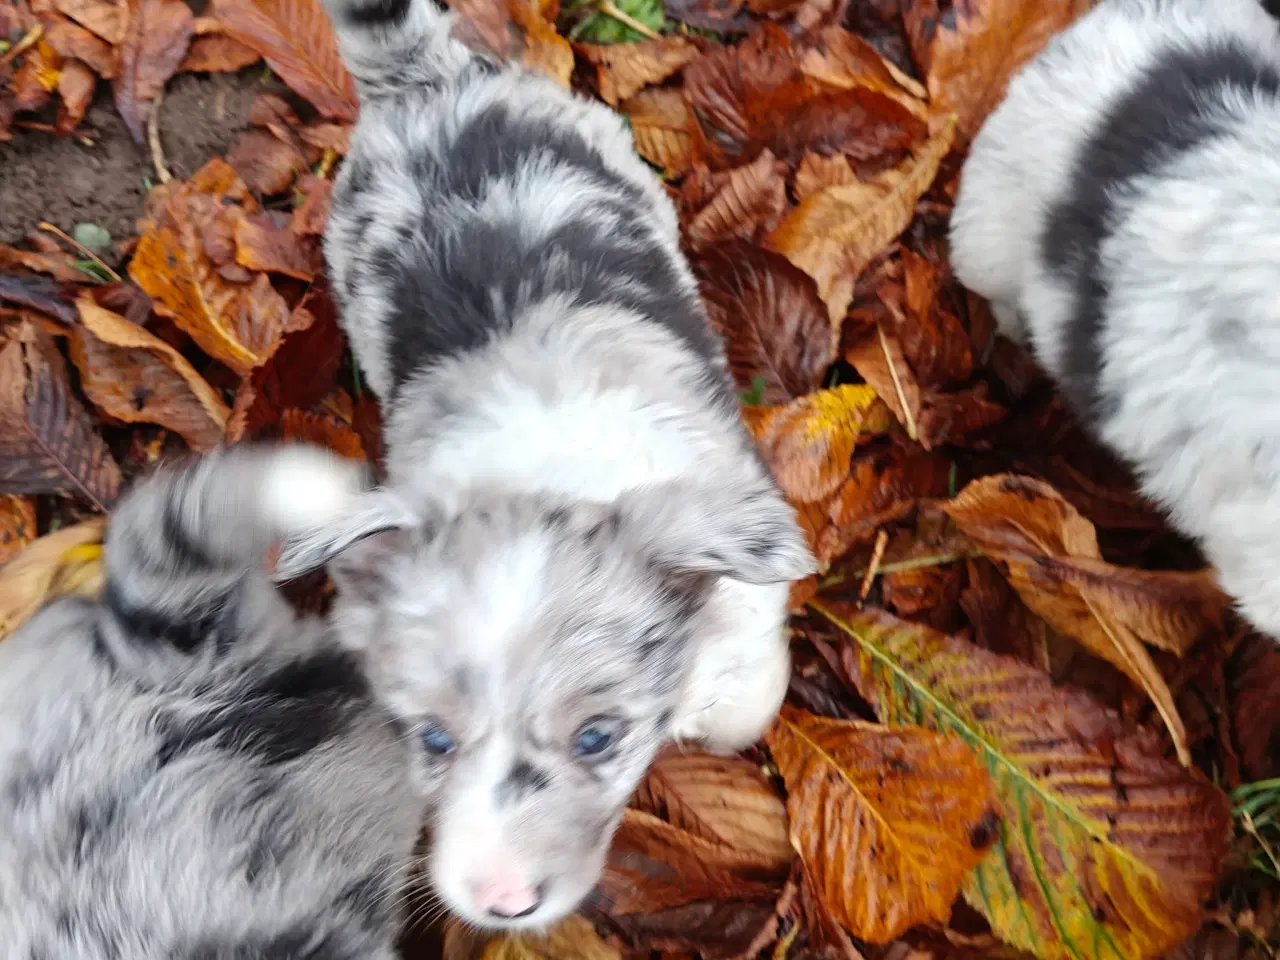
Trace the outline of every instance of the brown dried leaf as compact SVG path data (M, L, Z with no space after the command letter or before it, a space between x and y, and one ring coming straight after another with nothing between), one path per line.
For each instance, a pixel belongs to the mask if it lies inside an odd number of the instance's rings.
M224 26L227 34L259 53L288 86L312 103L324 116L353 123L357 114L357 100L353 80L341 61L333 28L319 0L213 0L211 11Z
M360 438L350 427L331 415L313 413L295 408L282 411L280 424L285 440L304 442L326 447L346 458L363 461L368 459Z
M210 224L213 211L227 209L221 201L206 203L211 196L246 196L244 185L224 161L214 159L193 180L168 193L159 221L149 225L141 238L129 269L131 277L152 297L157 312L174 320L205 352L243 376L268 361L283 335L295 327L284 299L272 287L265 273L256 275L248 284L231 283L221 277L202 243L201 231Z
M290 223L290 229L303 236L319 236L323 234L329 214L332 191L332 181L305 172L298 180L295 187L304 196L293 212Z
M318 241L313 237L301 236L288 227L281 228L274 225L263 215L250 215L239 219L235 229L236 262L250 270L275 272L310 282L324 266Z
M920 421L922 400L920 388L911 369L908 365L897 337L878 329L859 339L845 351L845 359L868 384L872 386L893 412L899 422L913 430Z
M262 195L270 195L284 192L299 173L306 170L306 159L292 143L279 139L266 130L251 129L239 134L226 157L227 161L251 189Z
M1275 705L1280 702L1280 648L1272 638L1260 635L1251 635L1242 641L1227 665L1229 674L1231 723L1241 760L1249 779L1256 781L1280 776L1280 720Z
M141 145L145 139L145 129L152 103L185 57L193 35L193 16L190 8L181 0L127 0L128 17L124 36L119 49L119 72L114 84L116 106L135 142Z
M92 32L112 46L118 46L124 41L126 24L129 13L126 3L107 2L107 0L53 0L56 9L71 19Z
M47 274L55 279L64 283L83 283L88 277L73 265L72 258L63 252L50 253L22 250L6 245L0 244L0 270L7 270L17 266L30 270ZM74 315L69 312L65 316L69 318Z
M802 202L811 195L827 187L842 186L857 183L858 179L848 159L842 155L828 157L811 152L805 154L796 171L794 189L797 201Z
M620 109L629 119L636 151L645 159L664 170L666 177L676 177L688 169L694 158L694 132L696 124L683 95L679 90L656 88L644 91L624 103Z
M785 705L781 717L765 739L787 785L792 843L800 853L827 906L857 938L885 944L918 923L947 921L962 884L996 839L1000 815L984 765L963 740L918 728L892 729L873 724L824 718Z
M696 169L682 186L682 204L688 213L688 223L684 234L687 241L695 250L731 239L753 241L774 228L788 206L785 187L787 166L766 149L751 163L723 174L708 174Z
M853 451L861 438L887 430L892 416L872 388L865 385L842 385L808 394L784 406L746 408L744 415L764 458L777 480L780 488L793 503L807 503L824 499L837 491L849 476Z
M528 932L500 934L486 940L483 936L469 936L455 923L451 924L445 934L445 960L620 960L620 954L601 940L590 922L578 915L572 915L557 923L549 930L540 933Z
M180 72L233 72L253 64L261 60L261 56L257 51L231 36L219 33L197 36L192 43L187 55L178 68Z
M456 0L451 7L461 15L454 28L454 36L474 49L509 62L518 62L527 67L547 74L567 88L574 64L572 46L556 32L553 22L556 12L553 4L547 7L539 0Z
M840 325L852 299L854 282L863 269L910 224L917 202L933 182L942 159L950 149L955 127L953 115L938 124L937 132L905 163L866 182L827 188L809 196L788 215L768 239L769 246L784 255L816 280L834 328Z
M700 54L698 48L690 39L679 36L670 36L628 44L577 44L576 49L591 63L596 66L600 96L608 104L616 107L620 101L627 100L647 86L662 82L679 71Z
M46 30L46 37L50 45L64 58L77 58L104 79L112 79L117 73L119 62L118 54L111 45L89 30L66 19L60 18ZM60 79L59 90L63 86Z
M800 68L808 76L826 85L840 89L865 88L882 94L894 100L922 121L927 118L927 90L882 57L875 47L854 32L833 25L819 31L801 57Z
M85 295L77 302L82 323L74 330L71 346L72 358L80 372L82 386L91 400L108 414L127 423L157 423L179 434L195 451L206 452L221 444L230 410L220 397L176 349L125 318L102 307Z
M55 127L55 131L60 135L67 135L79 125L92 101L98 78L90 67L78 60L68 60L60 73L57 89L62 101ZM83 281L86 277L82 274L78 279Z
M43 536L32 542L0 569L0 639L7 637L49 600L64 595L97 596L104 581L101 544L105 525L104 518L96 518Z
M34 112L43 108L49 101L52 93L57 87L63 59L46 40L42 39L23 54L21 65L10 80L9 86L13 96L13 107L16 112Z
M30 497L14 495L0 496L0 568L36 537L37 520L34 503Z
M1207 573L1156 572L1115 567L1102 560L1093 526L1047 484L1025 477L998 475L971 482L944 510L987 556L1000 562L1023 601L1059 632L1074 637L1093 653L1110 662L1146 691L1162 716L1184 763L1190 762L1183 725L1166 684L1144 646L1146 642L1181 655L1200 638L1222 635L1224 615L1230 603Z
M0 493L29 494L64 492L77 494L103 511L118 495L121 478L119 469L96 429L91 417L71 392L64 363L53 344L29 324L23 324L16 339L9 340L0 351Z

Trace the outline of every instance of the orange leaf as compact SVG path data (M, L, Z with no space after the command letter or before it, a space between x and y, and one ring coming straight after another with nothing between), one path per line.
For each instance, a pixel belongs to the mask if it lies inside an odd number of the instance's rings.
M98 79L91 68L78 60L70 60L65 65L59 76L58 89L62 102L55 128L58 134L65 135L75 129L83 118L92 100Z
M627 44L577 44L576 48L588 61L596 66L600 96L608 104L616 107L620 101L627 100L647 86L661 82L677 72L698 55L698 47L689 39L677 35Z
M186 55L193 33L193 16L190 8L181 0L128 0L128 14L124 38L120 47L120 71L115 80L115 100L117 108L136 143L144 143L145 127L153 101Z
M0 566L5 563L36 537L37 518L33 501L28 497L13 495L0 496Z
M694 119L680 91L662 88L654 88L640 93L623 104L622 111L629 119L636 151L649 162L663 169L667 177L675 177L687 170L694 156L693 139Z
M873 724L822 718L786 705L766 741L787 785L792 840L829 909L857 938L886 944L917 923L945 922L968 874L984 857L997 835L998 807L983 764L963 740L916 727L889 728Z
M845 359L869 385L873 387L903 425L908 427L909 434L916 435L921 412L921 394L919 386L896 337L884 331L879 323L874 331L861 338L845 351Z
M46 37L50 45L63 57L80 59L104 79L112 79L118 71L118 55L112 46L89 30L65 19L60 19L46 31Z
M292 143L279 139L266 130L252 129L239 134L225 158L251 189L262 195L270 195L284 192L299 173L306 170L306 159Z
M259 53L288 86L312 103L323 115L352 123L357 116L357 100L353 80L341 61L333 28L319 0L212 0L212 13L223 23L228 34Z
M854 282L866 266L911 223L916 203L932 184L941 161L950 148L956 124L953 115L941 121L935 134L904 164L876 176L869 182L830 187L809 196L787 216L768 239L768 244L816 279L834 328L840 325L852 299Z
M734 238L752 240L774 228L788 205L785 189L786 165L766 149L753 163L724 173L706 173L704 168L695 169L682 186L681 195L682 204L691 214L684 236L695 250L713 243Z
M927 118L926 90L880 55L875 47L858 35L833 25L818 32L813 43L801 57L800 68L807 76L838 89L866 88L888 96L922 120Z
M251 215L238 220L235 228L236 262L250 270L275 272L310 282L323 266L319 246L314 237L302 237L290 229L273 226L263 215Z
M176 349L123 317L104 308L86 295L77 300L81 323L73 332L71 356L80 372L82 385L89 398L109 415L129 423L156 423L181 435L194 450L207 452L221 443L230 409Z
M1181 654L1203 636L1220 635L1229 602L1207 573L1157 572L1116 567L1102 560L1093 526L1047 484L1025 477L998 475L972 482L944 510L987 556L1002 563L1008 578L1025 603L1058 631L1077 639L1096 655L1112 663L1148 693L1164 720L1184 765L1190 761L1184 729L1168 688L1145 647L1145 642Z
M368 459L360 437L348 426L332 416L313 413L293 408L282 411L280 424L285 440L305 442L326 447L347 458L362 461Z
M169 194L157 222L150 224L140 240L129 268L130 275L152 298L157 312L174 320L207 353L243 376L266 362L278 347L281 337L292 328L290 312L281 296L272 287L265 274L259 274L246 284L232 283L222 278L202 242L201 233L221 204L202 203L210 195L244 192L244 185L225 162L214 159L188 183L179 185Z
M179 72L233 72L258 62L261 58L259 53L235 38L219 33L195 37L186 57L179 66Z
M803 157L796 171L794 188L797 201L803 201L813 194L828 187L841 186L857 183L858 179L847 158L842 155L830 156L809 152Z
M56 9L92 32L112 46L117 46L122 43L125 37L126 22L129 12L125 4L108 2L104 0L53 0Z

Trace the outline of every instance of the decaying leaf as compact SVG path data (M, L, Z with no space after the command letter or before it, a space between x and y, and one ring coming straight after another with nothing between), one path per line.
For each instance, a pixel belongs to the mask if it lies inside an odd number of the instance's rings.
M196 36L179 68L180 72L233 72L253 64L262 59L257 51L231 36L219 33Z
M105 521L99 517L43 536L32 542L0 569L0 641L9 636L47 601L61 595L97 596L104 579L101 557Z
M802 503L824 499L837 491L849 476L852 456L860 437L885 431L889 426L891 415L874 390L866 385L842 385L835 388L815 391L784 406L748 408L746 420L781 489L793 502Z
M357 113L357 100L353 80L340 59L332 26L319 0L213 0L211 11L224 27L227 34L260 54L285 83L315 106L324 116L353 123Z
M1000 823L985 766L961 738L914 727L893 728L817 716L786 706L766 740L787 784L792 845L800 852L828 907L857 938L877 943L888 942L915 924L946 921L962 884L996 839Z
M263 215L248 215L238 221L235 228L236 262L252 271L267 271L286 275L309 283L324 266L317 238L300 235L288 227L275 226Z
M0 496L0 567L21 550L36 537L37 518L34 503L30 497L15 495Z
M734 238L750 241L774 228L788 205L785 192L787 166L766 150L752 163L723 174L714 174L695 169L682 185L681 198L688 220L685 236L695 250Z
M54 7L72 20L91 31L112 46L119 46L124 40L129 11L126 5L108 0L54 0Z
M698 55L698 48L691 40L677 35L629 44L578 44L577 50L597 68L600 97L612 107L633 96L647 86L661 82L674 74Z
M694 119L682 94L677 90L656 88L643 91L623 104L622 110L629 120L637 152L649 162L664 170L668 177L675 177L687 170L694 156Z
M937 131L903 165L878 175L869 182L830 187L810 195L785 217L768 240L770 247L783 254L817 281L833 326L839 327L852 298L854 281L871 260L907 227L914 213L916 203L932 183L942 160L950 148L955 128L954 115L938 122Z
M88 397L105 412L121 421L159 424L181 435L194 450L207 452L221 443L230 411L226 404L178 351L143 328L102 307L86 295L78 301L81 323L73 335L71 354L81 376L81 383Z
M304 442L326 447L347 458L362 461L368 459L361 440L354 430L334 417L291 408L282 412L280 419L282 434L286 440Z
M1148 731L1128 732L1118 718L1080 692L1056 687L1047 675L1023 663L982 650L963 640L871 610L859 611L845 605L815 604L849 638L840 655L846 671L885 724L918 725L959 736L974 749L987 768L1001 807L994 848L963 885L964 898L985 916L1000 940L1048 960L1147 960L1161 955L1198 929L1203 902L1214 889L1225 850L1230 816L1226 797L1200 774L1163 758L1156 738Z
M152 102L185 57L193 34L193 16L190 8L181 0L127 0L127 15L124 34L120 47L120 69L114 83L116 105L134 141L140 144L145 141L145 129Z
M297 147L290 142L278 138L266 130L252 129L239 135L227 155L227 161L251 189L263 195L277 194L285 191L299 173L307 170L306 159Z
M454 923L446 931L445 960L620 960L620 954L602 941L589 921L578 915L573 915L559 922L545 932L511 933L485 938L464 930Z
M454 35L473 48L502 60L520 63L526 67L546 73L567 88L574 64L573 51L568 41L558 35L553 23L558 4L544 0L457 0L452 6L461 16L455 27Z
M944 509L986 555L1000 562L1024 602L1058 631L1076 638L1092 652L1115 665L1147 692L1163 717L1183 761L1189 763L1185 732L1167 686L1143 644L1147 643L1181 654L1202 637L1220 634L1228 602L1208 573L1157 572L1116 567L1102 560L1093 526L1047 484L1027 477L999 475L972 482Z
M171 318L209 354L243 376L267 361L278 346L283 335L296 327L287 306L265 274L258 274L245 283L234 283L222 278L201 237L212 216L225 208L223 197L237 197L241 206L250 213L254 208L242 182L225 162L212 160L201 173L169 194L159 217L142 236L129 269L131 277L153 298L156 312ZM201 203L201 197L213 195L220 198L216 204Z
M0 347L0 494L72 493L103 510L116 498L121 480L119 469L83 406L71 392L64 363L55 346L29 324L24 324L19 336Z
M77 127L83 118L92 100L98 78L90 67L78 60L69 60L64 65L59 75L57 90L62 101L54 131L61 135L68 134Z
M119 66L118 55L114 47L89 30L65 19L61 19L46 30L46 37L50 45L64 58L76 58L84 62L80 66L89 65L96 74L104 79L111 79L117 74ZM63 84L60 77L59 88Z

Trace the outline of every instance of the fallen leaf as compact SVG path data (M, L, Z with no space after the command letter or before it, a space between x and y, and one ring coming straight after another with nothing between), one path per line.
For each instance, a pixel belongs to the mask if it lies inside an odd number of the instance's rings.
M76 323L76 313L73 305L61 286L46 278L26 276L0 272L0 303L5 301L29 308L56 319L65 327ZM18 260L30 269L43 269L32 264L36 262L47 264L46 260L22 262L28 259L24 257Z
M0 270L8 270L18 266L34 271L45 273L63 283L81 283L88 279L86 274L73 265L72 258L61 251L48 253L18 249L4 244L0 244Z
M1280 700L1280 648L1270 636L1252 635L1244 639L1228 662L1230 690L1231 723L1242 762L1250 780L1260 781L1280 776L1280 719L1277 715L1276 705Z
M517 62L528 68L547 74L567 88L574 65L572 46L564 38L560 37L551 21L555 15L554 9L544 10L538 0L456 0L451 7L461 15L454 28L454 36L478 51L509 62Z
M309 282L324 266L318 241L313 237L301 236L288 227L274 227L263 215L250 215L238 220L235 229L236 262L250 270L275 272Z
M120 488L121 473L88 413L71 392L64 363L51 342L28 324L23 325L17 338L9 340L0 350L0 494L75 493L102 511L113 502Z
M37 536L37 518L34 503L30 497L14 495L0 496L0 568Z
M46 40L41 39L24 53L21 65L10 80L9 87L14 97L13 106L16 112L37 112L49 102L52 93L57 87L63 59Z
M560 921L545 932L516 932L497 935L487 939L481 936L461 947L464 937L460 928L454 923L446 931L445 960L620 960L620 954L601 940L591 923L581 916L573 915Z
M809 151L802 159L797 168L794 180L794 189L797 201L801 202L811 195L827 187L848 185L857 183L858 179L847 158L842 155L826 156Z
M1162 955L1198 929L1204 903L1214 890L1225 851L1230 818L1227 798L1201 775L1162 758L1157 738L1148 731L1129 732L1118 718L1078 691L1058 687L1041 671L922 626L876 611L818 602L812 605L850 639L839 653L847 673L887 725L920 725L961 737L979 756L987 768L1001 807L995 847L964 884L964 898L985 916L999 939L1046 960L1145 960Z
M836 352L836 346L813 281L781 256L748 243L734 241L715 246L694 260L694 267L713 328L724 338L731 369L741 390L752 390L754 380L762 377L763 387L758 402L781 405L817 389Z
M195 451L208 452L221 443L230 411L225 403L178 351L143 328L83 296L78 302L81 323L73 333L71 355L80 373L82 386L89 399L111 416L123 421L160 424L180 435Z
M946 921L962 884L997 839L1000 822L985 766L961 738L912 727L890 728L873 724L824 718L787 706L765 739L787 785L792 842L835 915L858 939L885 944L916 924Z
M1053 628L1080 641L1089 651L1113 664L1148 693L1166 723L1183 763L1190 762L1183 725L1167 686L1143 644L1148 643L1181 655L1200 638L1222 634L1222 620L1229 603L1208 573L1157 572L1115 567L1102 560L1093 526L1047 484L1025 477L998 475L974 481L943 509L984 554L1000 563L1022 600Z
M935 449L944 444L962 444L973 434L1001 421L1009 413L1006 408L988 399L987 383L979 382L974 386L955 393L930 395L924 404L919 423L919 440L926 449Z
M146 123L154 100L185 57L193 35L193 15L190 8L181 0L126 0L128 12L124 35L119 50L119 73L114 82L115 104L136 144L144 144Z
M180 72L233 72L256 63L262 59L257 51L233 37L222 34L210 34L196 37L193 41L186 56L178 68Z
M299 178L295 188L302 193L303 199L294 209L290 223L290 229L296 233L305 236L319 236L323 234L329 214L332 192L332 181L306 173Z
M252 129L239 134L225 159L251 189L262 195L270 195L284 192L299 173L306 171L306 159L293 144L279 139L266 130Z
M66 19L60 19L46 31L46 37L50 45L64 58L76 58L92 69L96 74L104 79L111 79L118 73L119 57L113 46L89 30ZM63 84L60 78L59 90Z
M913 6L906 17L909 33L932 37L927 45L927 86L934 109L958 114L957 141L965 144L1003 97L1009 78L1044 47L1047 41L1093 5L1096 0L970 0L954 7L950 16L925 24L912 11L927 9L927 3Z
M357 99L353 80L341 61L333 28L319 0L212 0L211 13L223 24L227 34L259 53L288 86L313 104L324 116L354 123L357 113Z
M361 439L350 427L333 417L293 408L282 411L280 424L285 440L304 442L328 448L346 458L363 461L367 458Z
M67 595L97 597L104 581L101 545L105 527L103 517L90 520L46 535L32 542L0 569L0 639L7 638L44 604L57 597Z
M74 21L91 31L112 46L118 46L124 41L126 24L129 13L127 6L123 3L106 2L108 0L53 0L56 9Z
M852 299L854 282L866 266L909 225L914 213L916 203L932 183L942 160L950 148L956 125L953 115L941 122L936 133L903 165L875 176L870 182L830 187L809 196L787 215L767 241L770 247L784 255L816 280L834 328L840 325Z
M884 332L882 327L862 337L845 351L845 359L869 385L873 387L893 412L896 418L911 432L918 432L922 401L920 388L895 335Z
M67 135L80 124L93 98L98 78L90 67L78 60L68 60L60 73L57 90L63 102L54 129L60 135ZM85 279L83 272L78 279Z
M747 421L761 452L786 496L795 503L811 502L822 499L837 491L849 476L852 455L859 440L868 435L885 432L891 421L891 415L872 387L864 385L843 385L808 394L784 406L767 408L751 408Z
M840 27L833 26L819 30L801 58L800 68L806 75L826 85L840 89L864 88L875 91L893 99L920 119L927 119L927 90L881 56L873 46L860 36Z
M787 166L766 149L751 163L722 174L695 170L682 185L681 198L688 222L684 234L687 241L696 251L715 243L735 239L752 241L773 229L788 206L785 189Z
M296 326L288 308L265 274L256 274L248 284L231 283L221 277L204 247L200 232L207 224L210 207L222 209L223 203L200 204L201 196L234 194L245 188L228 164L214 159L188 184L183 184L167 198L160 221L151 224L142 235L129 268L130 275L153 300L157 312L174 320L204 351L242 376L265 363L278 347L282 336Z
M621 109L629 121L636 150L645 160L663 169L667 177L675 177L687 170L694 158L693 135L695 122L682 93L674 89L655 88L643 91L625 102Z
M674 75L699 54L698 47L690 39L679 36L669 36L627 44L577 44L576 48L586 60L596 66L600 96L608 104L616 107L620 101L627 100L649 85L659 83Z

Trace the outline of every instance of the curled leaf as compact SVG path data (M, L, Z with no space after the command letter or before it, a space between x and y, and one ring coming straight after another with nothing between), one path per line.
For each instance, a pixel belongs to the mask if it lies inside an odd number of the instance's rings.
M120 69L114 85L116 105L134 141L139 144L144 143L146 123L154 100L185 57L193 34L193 16L190 8L181 0L128 0L128 13L124 37L120 47Z
M32 542L0 569L0 639L8 637L47 601L62 595L97 596L104 579L101 544L105 526L104 518L96 518L43 536Z

